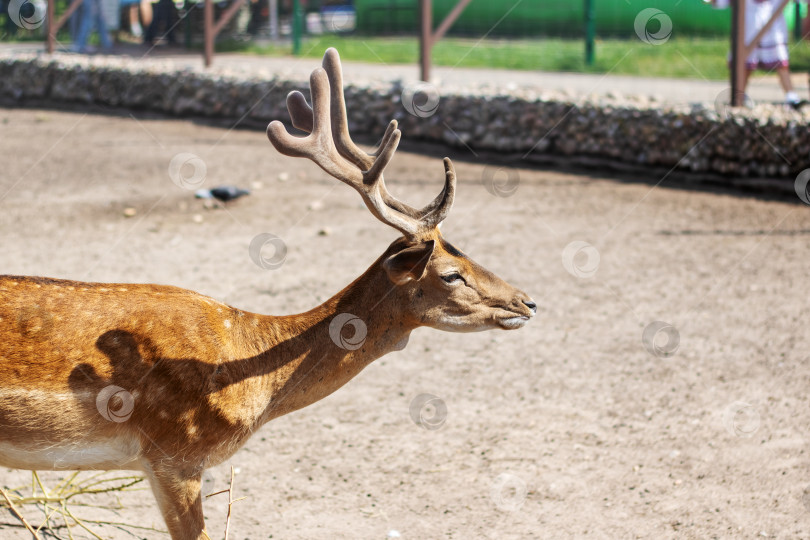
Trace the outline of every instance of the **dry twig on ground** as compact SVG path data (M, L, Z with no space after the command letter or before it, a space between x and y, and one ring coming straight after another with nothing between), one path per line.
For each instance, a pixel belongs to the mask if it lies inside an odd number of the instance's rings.
M224 536L224 540L228 540L229 529L231 516L232 506L235 502L245 499L247 497L241 497L237 499L233 499L234 470L231 466L231 476L228 488L208 495L205 497L207 498L227 492L229 496L228 506Z
M145 479L140 476L119 476L105 471L87 474L74 472L49 489L45 486L37 472L33 470L31 485L13 489L0 489L0 507L6 507L15 518L38 540L40 531L45 530L54 538L61 538L57 531L66 530L68 539L73 540L73 528L79 528L99 540L104 540L89 525L107 526L128 532L133 535L132 530L144 531L167 532L155 528L114 521L91 519L77 516L74 507L89 507L115 511L124 507L118 497L118 493L134 490L136 486ZM27 506L35 506L45 515L43 521L35 527L26 519L20 509ZM106 503L98 504L87 498L103 494L112 495L115 499L113 504ZM30 496L22 493L30 487Z

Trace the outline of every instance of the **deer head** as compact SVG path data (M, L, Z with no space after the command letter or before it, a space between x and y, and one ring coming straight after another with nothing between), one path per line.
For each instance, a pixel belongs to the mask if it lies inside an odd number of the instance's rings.
M442 237L439 227L450 212L456 191L456 175L450 158L444 158L445 182L443 190L424 208L416 209L394 198L386 188L382 172L395 154L401 135L396 120L390 121L378 150L370 154L363 151L353 142L349 134L339 55L333 47L325 52L322 67L314 71L310 78L312 108L299 91L288 94L287 103L293 126L309 134L304 137L291 136L280 121L270 122L267 131L268 137L277 150L285 155L309 158L330 175L354 188L375 217L404 234L387 249L380 263L399 295L408 302L407 312L415 326L428 326L443 330L463 332L484 330L492 328L515 329L522 327L536 312L536 305L530 297L474 262Z

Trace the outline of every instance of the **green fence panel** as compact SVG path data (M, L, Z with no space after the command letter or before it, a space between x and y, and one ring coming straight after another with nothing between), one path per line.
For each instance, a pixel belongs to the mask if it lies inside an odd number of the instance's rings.
M551 36L584 37L584 0L511 0L505 1L473 0L460 16L449 32L453 35L505 37L528 37ZM635 38L634 22L643 10L653 8L661 11L672 21L673 37L726 36L730 31L730 10L716 10L704 0L658 0L654 2L647 0L594 0L596 32L599 37ZM419 0L354 0L358 31L365 34L417 34ZM433 0L433 20L437 25L456 4L458 0ZM789 26L793 28L795 8L791 2L786 10Z

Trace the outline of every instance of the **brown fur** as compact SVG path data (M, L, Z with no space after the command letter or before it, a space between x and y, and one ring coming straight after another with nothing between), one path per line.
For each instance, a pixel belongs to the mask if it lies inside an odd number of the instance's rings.
M0 276L0 441L30 453L69 447L79 450L103 440L134 441L132 456L90 465L86 468L131 468L147 473L174 539L204 538L199 479L204 469L228 459L263 423L322 399L353 378L372 361L390 351L418 326L442 326L441 315L445 309L470 316L470 330L497 326L502 312L528 317L533 314L523 301L528 298L468 259L447 253L441 241L429 243L434 246L422 275L395 286L385 263L403 251L420 246L403 238L396 241L362 276L322 305L299 315L272 317L245 312L190 291L168 286L84 283L31 277ZM329 335L329 323L339 313L355 314L368 326L364 345L355 351L339 348ZM131 416L123 422L109 421L97 408L96 397L108 385L120 386L135 398ZM76 459L54 455L54 463L28 463L4 454L0 445L0 465L21 468L81 469ZM462 291L443 282L440 276L457 269L472 286ZM409 258L406 263L416 268L420 261ZM410 267L396 269L407 273Z
M376 217L404 233L363 275L325 303L303 314L277 317L244 312L193 292L169 286L84 283L33 277L0 276L0 465L25 469L134 469L146 472L173 540L201 540L205 535L200 488L202 471L231 457L263 423L316 402L344 385L375 359L404 345L411 331L422 326L454 331L519 328L533 316L537 306L527 296L472 261L440 237L438 226L452 207L456 180L451 160L445 158L445 190L420 211L392 198L386 190L382 174L401 136L393 120L376 155L365 154L349 139L338 53L330 48L312 77L313 109L295 92L287 102L295 124L313 133L302 139L290 136L278 121L267 127L270 140L281 152L311 158L329 173L356 189ZM364 342L348 347L329 329L333 321L347 313L359 318L367 331Z

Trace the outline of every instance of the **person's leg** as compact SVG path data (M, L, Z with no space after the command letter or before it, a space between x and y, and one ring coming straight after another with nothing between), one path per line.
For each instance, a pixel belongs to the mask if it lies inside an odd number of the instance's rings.
M142 27L140 23L139 16L139 4L134 4L129 7L129 25L131 34L135 37L142 37L143 33Z
M77 19L77 27L76 34L70 49L75 52L85 52L87 47L87 41L91 33L93 17L91 2L94 0L84 0L75 12Z
M95 26L99 36L101 47L108 50L112 48L112 42L107 27L101 0L91 0L94 5L94 14Z
M790 78L790 72L788 66L781 66L777 68L777 72L781 86L785 94L785 102L794 106L799 106L804 105L804 103L795 91Z
M785 93L785 99L788 104L796 106L796 105L800 106L805 104L795 91L791 81L789 68L786 66L780 66L777 70L777 72L781 86Z
M69 33L72 41L75 42L78 35L78 31L80 23L80 12L81 8L78 8L70 17L67 24L68 24ZM76 1L78 0L71 0L71 4Z
M172 41L173 36L171 36L172 20L172 11L174 7L172 0L159 0L156 4L152 4L155 10L154 17L154 22L156 26L155 31L155 37L163 38Z
M751 74L753 70L750 67L746 66L744 70L743 79L743 86L742 91L745 95Z
M153 15L151 23L148 28L144 40L146 44L152 45L157 38L161 36L162 27L165 23L163 0L151 4L152 5Z
M141 23L144 28L148 28L152 21L153 17L153 11L152 4L150 0L141 0L140 5L140 17Z
M790 92L794 92L794 90L790 76L789 68L786 66L781 66L777 68L777 73L781 87L786 94Z
M146 45L153 45L155 37L156 31L156 18L155 8L154 4L150 3L151 13L152 16L149 21L144 21L144 36L143 43Z
M179 18L177 12L174 2L171 0L165 0L166 18L166 37L169 44L174 45L176 44L175 31L175 27Z

